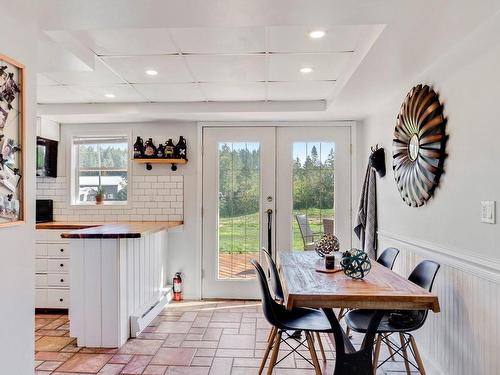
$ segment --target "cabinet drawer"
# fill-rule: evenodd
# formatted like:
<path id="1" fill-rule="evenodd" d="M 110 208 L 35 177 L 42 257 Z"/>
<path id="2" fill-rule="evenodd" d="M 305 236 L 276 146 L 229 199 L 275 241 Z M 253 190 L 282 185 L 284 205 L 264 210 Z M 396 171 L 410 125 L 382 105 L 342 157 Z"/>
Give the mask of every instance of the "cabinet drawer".
<path id="1" fill-rule="evenodd" d="M 47 244 L 43 243 L 36 243 L 35 246 L 35 250 L 36 256 L 47 256 L 48 251 L 48 247 Z"/>
<path id="2" fill-rule="evenodd" d="M 48 268 L 48 260 L 46 259 L 37 259 L 39 258 L 35 259 L 35 272 L 40 273 L 42 273 L 47 272 Z"/>
<path id="3" fill-rule="evenodd" d="M 47 236 L 48 230 L 44 230 L 38 229 L 35 232 L 35 240 L 38 241 L 45 241 L 47 240 Z"/>
<path id="4" fill-rule="evenodd" d="M 48 275 L 46 274 L 36 274 L 35 277 L 35 287 L 44 287 L 47 285 Z"/>
<path id="5" fill-rule="evenodd" d="M 50 272 L 69 272 L 69 259 L 48 259 L 47 261 L 48 267 L 47 265 L 47 270 Z"/>
<path id="6" fill-rule="evenodd" d="M 69 308 L 69 290 L 55 289 L 48 289 L 47 292 L 47 307 L 52 308 Z"/>
<path id="7" fill-rule="evenodd" d="M 68 232 L 68 230 L 48 230 L 47 237 L 47 241 L 52 242 L 66 242 L 64 243 L 70 242 L 68 241 L 70 240 L 61 238 L 61 234 L 65 232 Z"/>
<path id="8" fill-rule="evenodd" d="M 35 292 L 35 307 L 38 308 L 46 308 L 47 306 L 47 299 L 48 295 L 47 293 L 47 289 L 36 289 Z"/>
<path id="9" fill-rule="evenodd" d="M 47 243 L 47 253 L 49 257 L 58 257 L 69 258 L 70 256 L 69 244 L 64 243 L 56 244 L 49 243 L 48 245 Z"/>
<path id="10" fill-rule="evenodd" d="M 48 274 L 47 277 L 47 285 L 52 286 L 68 287 L 69 285 L 69 274 L 57 274 L 53 273 L 55 274 Z"/>
<path id="11" fill-rule="evenodd" d="M 45 242 L 70 242 L 66 239 L 61 238 L 61 234 L 65 232 L 68 232 L 70 230 L 64 230 L 42 229 L 38 229 L 34 232 L 36 232 L 35 237 L 36 241 Z"/>

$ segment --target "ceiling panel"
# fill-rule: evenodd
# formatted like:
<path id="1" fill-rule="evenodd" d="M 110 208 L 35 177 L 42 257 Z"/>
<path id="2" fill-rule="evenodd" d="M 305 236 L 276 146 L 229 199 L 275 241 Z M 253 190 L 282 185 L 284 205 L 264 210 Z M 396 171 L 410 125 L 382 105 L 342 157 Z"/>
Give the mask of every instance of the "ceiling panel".
<path id="1" fill-rule="evenodd" d="M 204 53 L 208 54 L 231 53 L 252 53 L 265 52 L 265 29 L 262 27 L 245 27 L 231 28 L 183 28 L 171 29 L 171 35 L 175 43 L 183 53 Z"/>
<path id="2" fill-rule="evenodd" d="M 269 55 L 269 81 L 301 81 L 334 80 L 338 79 L 341 74 L 345 69 L 350 57 L 351 53 L 334 53 L 330 54 L 273 54 Z M 309 67 L 313 69 L 312 73 L 306 74 L 301 73 L 300 69 L 304 67 Z"/>
<path id="3" fill-rule="evenodd" d="M 200 101 L 204 101 L 204 98 L 197 84 L 193 83 L 173 83 L 171 84 L 137 84 L 133 86 L 145 97 L 154 102 L 181 102 Z"/>
<path id="4" fill-rule="evenodd" d="M 336 82 L 328 81 L 304 81 L 300 82 L 268 82 L 268 100 L 320 100 L 329 98 L 333 91 Z"/>
<path id="5" fill-rule="evenodd" d="M 58 72 L 54 73 L 44 73 L 47 77 L 56 81 L 62 84 L 71 85 L 104 85 L 125 83 L 123 80 L 107 68 L 103 63 L 96 59 L 95 63 L 95 67 L 93 71 Z"/>
<path id="6" fill-rule="evenodd" d="M 94 102 L 143 102 L 147 101 L 144 97 L 139 94 L 135 89 L 130 86 L 126 84 L 120 85 L 96 86 L 80 86 L 76 88 L 87 96 Z M 115 96 L 111 98 L 105 96 L 110 94 Z"/>
<path id="7" fill-rule="evenodd" d="M 39 86 L 54 85 L 58 85 L 58 82 L 55 81 L 46 76 L 46 75 L 38 73 L 37 76 L 37 85 Z"/>
<path id="8" fill-rule="evenodd" d="M 247 100 L 251 101 L 258 100 L 266 100 L 266 87 L 264 82 L 251 82 L 229 83 L 212 82 L 210 83 L 201 83 L 200 85 L 203 92 L 209 101 L 243 101 Z"/>
<path id="9" fill-rule="evenodd" d="M 370 26 L 350 25 L 344 26 L 318 27 L 310 27 L 294 26 L 288 27 L 284 26 L 268 27 L 269 52 L 331 52 L 354 51 L 360 41 L 367 36 L 371 29 Z M 314 30 L 321 30 L 326 33 L 324 37 L 319 39 L 311 39 L 308 34 Z"/>
<path id="10" fill-rule="evenodd" d="M 196 79 L 202 82 L 233 82 L 264 81 L 266 77 L 265 70 L 265 55 L 189 55 L 184 57 L 186 57 L 188 64 Z"/>
<path id="11" fill-rule="evenodd" d="M 37 91 L 37 103 L 84 103 L 92 101 L 89 96 L 88 96 L 77 88 L 72 88 L 65 86 L 38 86 Z"/>
<path id="12" fill-rule="evenodd" d="M 167 83 L 192 82 L 193 80 L 186 66 L 182 56 L 163 55 L 165 56 L 144 56 L 122 57 L 112 57 L 104 58 L 104 61 L 115 71 L 126 80 L 131 83 Z M 159 73 L 155 76 L 150 76 L 145 73 L 146 70 L 154 70 Z"/>
<path id="13" fill-rule="evenodd" d="M 145 28 L 143 29 L 108 29 L 84 30 L 73 33 L 81 42 L 87 46 L 97 54 L 105 56 L 116 55 L 126 56 L 131 55 L 173 54 L 178 52 L 170 37 L 168 30 L 164 28 L 149 29 Z"/>

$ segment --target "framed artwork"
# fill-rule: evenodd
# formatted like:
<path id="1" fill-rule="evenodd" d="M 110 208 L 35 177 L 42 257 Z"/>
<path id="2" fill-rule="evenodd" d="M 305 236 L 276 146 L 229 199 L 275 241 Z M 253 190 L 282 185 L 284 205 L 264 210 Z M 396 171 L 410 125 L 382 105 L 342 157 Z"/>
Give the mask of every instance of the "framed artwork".
<path id="1" fill-rule="evenodd" d="M 0 228 L 24 223 L 25 217 L 25 202 L 23 177 L 24 169 L 24 163 L 23 152 L 25 132 L 25 66 L 6 56 L 0 54 Z"/>

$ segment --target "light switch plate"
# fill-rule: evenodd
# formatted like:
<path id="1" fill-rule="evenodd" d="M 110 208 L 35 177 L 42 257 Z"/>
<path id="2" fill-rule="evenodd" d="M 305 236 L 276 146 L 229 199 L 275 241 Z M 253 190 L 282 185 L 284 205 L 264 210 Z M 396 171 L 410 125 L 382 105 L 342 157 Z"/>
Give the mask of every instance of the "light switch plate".
<path id="1" fill-rule="evenodd" d="M 495 224 L 496 214 L 495 205 L 495 201 L 481 201 L 481 222 L 484 223 Z"/>

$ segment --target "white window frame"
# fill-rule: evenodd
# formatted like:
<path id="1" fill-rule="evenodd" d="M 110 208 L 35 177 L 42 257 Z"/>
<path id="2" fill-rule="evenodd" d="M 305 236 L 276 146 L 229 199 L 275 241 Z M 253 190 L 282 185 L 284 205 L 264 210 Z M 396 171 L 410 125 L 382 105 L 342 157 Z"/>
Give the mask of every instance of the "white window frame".
<path id="1" fill-rule="evenodd" d="M 132 175 L 131 152 L 131 137 L 130 132 L 126 131 L 119 132 L 113 131 L 107 131 L 103 132 L 71 132 L 68 138 L 69 142 L 70 160 L 69 166 L 70 186 L 70 205 L 77 207 L 99 207 L 97 208 L 114 207 L 127 208 L 131 206 L 132 188 Z M 80 169 L 78 168 L 79 162 L 79 157 L 74 140 L 78 138 L 113 138 L 115 137 L 124 137 L 128 146 L 127 167 L 127 201 L 108 201 L 104 200 L 103 204 L 97 206 L 95 202 L 80 202 L 78 198 L 79 196 L 79 188 L 78 177 Z M 106 169 L 109 170 L 116 170 L 114 169 Z"/>

